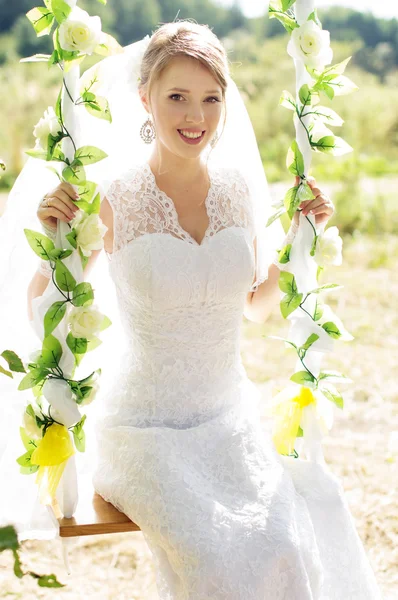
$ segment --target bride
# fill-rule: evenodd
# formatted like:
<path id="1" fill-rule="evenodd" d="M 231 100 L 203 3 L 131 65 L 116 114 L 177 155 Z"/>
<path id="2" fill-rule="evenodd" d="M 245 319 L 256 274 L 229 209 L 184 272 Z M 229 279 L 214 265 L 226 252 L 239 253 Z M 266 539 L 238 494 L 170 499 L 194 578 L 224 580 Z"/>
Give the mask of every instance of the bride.
<path id="1" fill-rule="evenodd" d="M 123 364 L 107 391 L 107 411 L 97 428 L 98 461 L 93 479 L 96 491 L 139 525 L 152 552 L 156 567 L 159 595 L 164 600 L 375 600 L 381 596 L 347 504 L 342 485 L 325 465 L 279 455 L 259 423 L 258 392 L 242 366 L 239 344 L 242 316 L 262 324 L 280 300 L 277 254 L 260 270 L 260 255 L 267 242 L 267 229 L 257 228 L 250 177 L 244 176 L 245 146 L 232 122 L 230 143 L 236 162 L 231 165 L 204 159 L 207 151 L 216 152 L 228 114 L 228 86 L 232 86 L 225 48 L 209 27 L 184 21 L 162 24 L 152 36 L 141 62 L 139 98 L 147 118 L 141 133 L 153 151 L 136 157 L 107 185 L 103 185 L 100 217 L 105 226 L 104 248 L 116 293 L 127 346 Z M 58 219 L 70 224 L 77 215 L 76 192 L 67 182 L 47 192 L 36 213 L 47 233 L 54 236 Z M 333 204 L 311 178 L 310 183 L 315 199 L 301 203 L 302 214 L 313 213 L 316 224 L 324 226 L 333 214 Z M 51 273 L 43 262 L 29 285 L 30 318 L 32 300 L 44 293 Z M 284 240 L 279 238 L 279 248 L 292 241 L 299 225 L 299 209 Z M 102 251 L 93 251 L 85 270 L 86 279 Z"/>

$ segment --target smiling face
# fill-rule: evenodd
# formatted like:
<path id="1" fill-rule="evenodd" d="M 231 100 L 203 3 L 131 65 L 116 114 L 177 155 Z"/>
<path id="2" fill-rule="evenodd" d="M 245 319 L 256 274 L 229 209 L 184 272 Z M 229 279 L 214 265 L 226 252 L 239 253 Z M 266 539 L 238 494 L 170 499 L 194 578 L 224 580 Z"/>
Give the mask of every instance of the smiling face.
<path id="1" fill-rule="evenodd" d="M 145 108 L 152 116 L 156 132 L 156 144 L 164 147 L 159 150 L 166 150 L 182 158 L 193 158 L 198 157 L 214 136 L 222 114 L 223 104 L 222 88 L 212 74 L 200 61 L 188 56 L 179 55 L 174 57 L 153 84 L 148 102 L 147 95 L 140 91 L 141 99 Z M 202 134 L 199 139 L 185 138 L 181 132 L 190 132 L 195 135 Z"/>

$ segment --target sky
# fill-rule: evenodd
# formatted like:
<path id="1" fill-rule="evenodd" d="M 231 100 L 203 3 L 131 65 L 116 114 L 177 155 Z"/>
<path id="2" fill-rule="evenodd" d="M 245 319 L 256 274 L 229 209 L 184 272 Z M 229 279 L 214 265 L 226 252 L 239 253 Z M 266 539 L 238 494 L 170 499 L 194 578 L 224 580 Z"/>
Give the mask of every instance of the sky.
<path id="1" fill-rule="evenodd" d="M 392 18 L 394 17 L 398 18 L 398 0 L 315 0 L 315 7 L 320 8 L 332 6 L 344 6 L 367 12 L 371 12 L 378 17 Z M 264 14 L 264 7 L 265 3 L 260 0 L 238 0 L 246 17 L 252 17 Z M 234 0 L 217 0 L 218 3 L 224 5 L 231 5 Z"/>

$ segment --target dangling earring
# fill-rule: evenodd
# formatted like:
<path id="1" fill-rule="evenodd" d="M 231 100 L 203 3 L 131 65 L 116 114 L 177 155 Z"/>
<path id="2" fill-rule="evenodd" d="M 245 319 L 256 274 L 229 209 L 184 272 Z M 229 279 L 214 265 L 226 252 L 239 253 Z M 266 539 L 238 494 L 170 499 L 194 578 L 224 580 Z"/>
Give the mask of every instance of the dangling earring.
<path id="1" fill-rule="evenodd" d="M 214 137 L 211 139 L 210 144 L 212 147 L 213 149 L 216 144 L 219 138 L 218 139 L 218 134 L 216 130 Z"/>
<path id="2" fill-rule="evenodd" d="M 156 137 L 156 133 L 154 125 L 149 116 L 142 126 L 140 130 L 140 135 L 144 142 L 147 143 L 151 143 Z"/>

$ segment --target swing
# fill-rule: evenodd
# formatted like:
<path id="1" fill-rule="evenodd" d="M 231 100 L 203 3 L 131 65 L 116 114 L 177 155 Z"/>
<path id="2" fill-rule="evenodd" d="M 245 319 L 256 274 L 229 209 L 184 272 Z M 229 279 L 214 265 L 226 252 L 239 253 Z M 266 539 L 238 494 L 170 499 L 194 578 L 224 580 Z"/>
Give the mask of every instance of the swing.
<path id="1" fill-rule="evenodd" d="M 121 512 L 109 502 L 105 501 L 93 488 L 89 488 L 87 493 L 79 494 L 79 499 L 77 507 L 73 517 L 69 518 L 64 517 L 58 503 L 56 497 L 50 506 L 53 513 L 59 524 L 59 534 L 61 538 L 67 538 L 88 535 L 92 535 L 124 532 L 133 531 L 140 531 L 140 527 Z"/>

